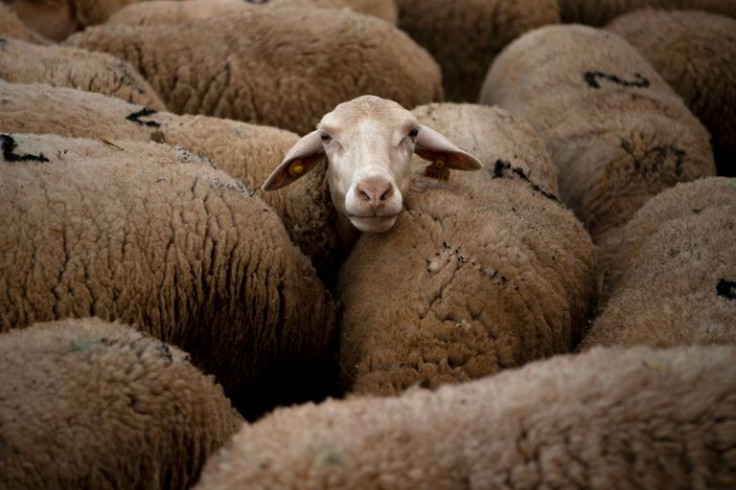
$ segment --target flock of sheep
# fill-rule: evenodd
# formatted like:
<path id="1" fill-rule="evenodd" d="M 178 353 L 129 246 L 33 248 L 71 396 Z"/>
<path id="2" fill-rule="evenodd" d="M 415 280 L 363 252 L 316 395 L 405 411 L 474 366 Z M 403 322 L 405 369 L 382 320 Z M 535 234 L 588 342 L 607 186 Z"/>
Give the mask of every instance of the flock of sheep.
<path id="1" fill-rule="evenodd" d="M 736 3 L 732 0 L 490 0 L 485 2 L 429 0 L 8 0 L 0 9 L 0 488 L 312 488 L 735 488 L 736 479 Z"/>

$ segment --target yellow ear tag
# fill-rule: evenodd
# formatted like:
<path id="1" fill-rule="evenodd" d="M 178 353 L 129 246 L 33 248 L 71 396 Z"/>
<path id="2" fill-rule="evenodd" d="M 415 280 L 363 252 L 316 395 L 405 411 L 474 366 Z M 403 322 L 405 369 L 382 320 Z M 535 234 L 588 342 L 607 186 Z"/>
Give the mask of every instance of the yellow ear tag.
<path id="1" fill-rule="evenodd" d="M 435 179 L 443 181 L 449 181 L 450 170 L 445 166 L 445 157 L 438 157 L 432 164 L 426 167 L 424 172 L 425 176 Z"/>
<path id="2" fill-rule="evenodd" d="M 305 168 L 301 160 L 294 160 L 290 165 L 288 171 L 291 176 L 295 178 L 300 177 L 303 173 Z"/>

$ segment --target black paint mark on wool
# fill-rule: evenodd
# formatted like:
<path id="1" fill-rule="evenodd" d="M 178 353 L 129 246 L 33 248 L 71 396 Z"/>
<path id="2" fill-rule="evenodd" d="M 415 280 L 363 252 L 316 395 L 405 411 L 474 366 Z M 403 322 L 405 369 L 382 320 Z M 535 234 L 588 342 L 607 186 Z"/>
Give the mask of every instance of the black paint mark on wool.
<path id="1" fill-rule="evenodd" d="M 4 159 L 9 162 L 27 161 L 48 162 L 50 160 L 41 153 L 34 155 L 29 154 L 21 155 L 15 154 L 14 151 L 18 144 L 15 141 L 10 135 L 2 134 L 0 138 L 2 142 L 2 151 Z"/>
<path id="2" fill-rule="evenodd" d="M 598 79 L 605 79 L 615 84 L 625 87 L 629 87 L 646 88 L 650 86 L 650 81 L 638 73 L 634 74 L 636 80 L 632 81 L 624 80 L 615 75 L 608 74 L 597 71 L 588 71 L 584 73 L 583 77 L 586 83 L 591 87 L 597 89 L 601 88 L 601 86 Z"/>
<path id="3" fill-rule="evenodd" d="M 532 190 L 539 193 L 545 197 L 558 203 L 560 203 L 559 199 L 554 194 L 544 190 L 536 184 L 532 182 L 530 178 L 526 175 L 522 169 L 510 166 L 512 165 L 508 162 L 500 159 L 497 159 L 494 165 L 492 175 L 492 179 L 508 177 L 505 173 L 509 171 L 514 175 L 518 176 L 532 187 Z"/>
<path id="4" fill-rule="evenodd" d="M 736 300 L 736 281 L 731 281 L 724 279 L 720 279 L 716 288 L 717 294 L 728 299 L 732 300 Z"/>
<path id="5" fill-rule="evenodd" d="M 675 176 L 679 178 L 682 175 L 684 160 L 687 155 L 686 151 L 673 145 L 660 145 L 647 150 L 645 154 L 639 158 L 635 155 L 631 143 L 627 140 L 622 138 L 620 141 L 621 148 L 628 153 L 632 160 L 636 172 L 645 175 L 649 173 L 658 175 L 663 171 L 665 163 L 669 161 L 670 156 L 674 157 L 674 168 Z"/>
<path id="6" fill-rule="evenodd" d="M 154 114 L 158 111 L 148 108 L 144 108 L 139 111 L 133 113 L 127 116 L 126 119 L 140 125 L 158 128 L 162 125 L 154 121 L 142 121 L 141 118 L 149 116 Z"/>

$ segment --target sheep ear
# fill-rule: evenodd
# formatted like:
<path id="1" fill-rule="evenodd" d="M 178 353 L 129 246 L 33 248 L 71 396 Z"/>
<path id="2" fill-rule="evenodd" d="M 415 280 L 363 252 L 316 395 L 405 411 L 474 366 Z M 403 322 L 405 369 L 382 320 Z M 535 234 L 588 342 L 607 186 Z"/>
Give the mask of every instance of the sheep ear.
<path id="1" fill-rule="evenodd" d="M 305 175 L 314 168 L 321 161 L 324 156 L 323 148 L 320 136 L 318 131 L 313 131 L 300 139 L 287 153 L 283 160 L 270 175 L 266 180 L 262 186 L 262 191 L 272 191 L 288 185 Z"/>
<path id="2" fill-rule="evenodd" d="M 474 156 L 462 150 L 440 133 L 426 126 L 421 125 L 417 137 L 415 148 L 415 153 L 425 159 L 434 162 L 441 160 L 447 168 L 459 170 L 477 170 L 482 168 L 482 163 Z"/>

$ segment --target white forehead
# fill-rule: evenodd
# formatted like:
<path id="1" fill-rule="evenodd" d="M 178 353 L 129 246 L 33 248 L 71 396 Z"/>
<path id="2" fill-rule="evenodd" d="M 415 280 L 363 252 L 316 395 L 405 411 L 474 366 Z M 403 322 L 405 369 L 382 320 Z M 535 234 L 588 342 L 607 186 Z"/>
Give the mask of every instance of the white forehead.
<path id="1" fill-rule="evenodd" d="M 393 101 L 374 96 L 362 96 L 339 105 L 331 112 L 325 115 L 320 122 L 319 127 L 329 132 L 343 133 L 356 133 L 377 135 L 408 131 L 414 126 L 418 125 L 418 121 L 412 113 Z"/>

